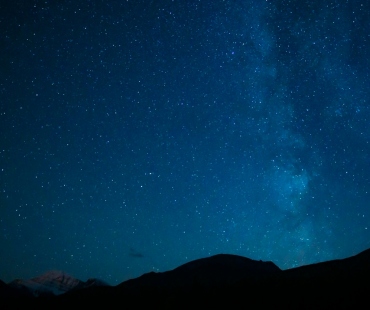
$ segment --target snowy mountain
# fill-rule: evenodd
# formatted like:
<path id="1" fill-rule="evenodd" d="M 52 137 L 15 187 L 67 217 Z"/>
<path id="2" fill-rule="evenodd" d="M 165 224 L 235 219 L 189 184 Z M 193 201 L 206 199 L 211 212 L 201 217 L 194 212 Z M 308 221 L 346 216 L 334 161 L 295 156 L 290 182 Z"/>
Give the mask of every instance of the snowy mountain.
<path id="1" fill-rule="evenodd" d="M 20 290 L 34 296 L 56 295 L 60 295 L 72 290 L 82 289 L 83 288 L 97 286 L 108 286 L 108 284 L 100 280 L 94 279 L 90 279 L 85 282 L 75 278 L 61 271 L 52 270 L 40 276 L 30 279 L 26 280 L 20 279 L 15 280 L 9 283 L 10 287 Z"/>
<path id="2" fill-rule="evenodd" d="M 40 276 L 30 279 L 26 280 L 20 279 L 15 280 L 9 283 L 9 286 L 25 291 L 29 291 L 33 296 L 50 295 L 48 294 L 58 295 L 62 294 L 82 284 L 83 282 L 61 271 L 57 271 L 53 270 L 46 273 Z"/>

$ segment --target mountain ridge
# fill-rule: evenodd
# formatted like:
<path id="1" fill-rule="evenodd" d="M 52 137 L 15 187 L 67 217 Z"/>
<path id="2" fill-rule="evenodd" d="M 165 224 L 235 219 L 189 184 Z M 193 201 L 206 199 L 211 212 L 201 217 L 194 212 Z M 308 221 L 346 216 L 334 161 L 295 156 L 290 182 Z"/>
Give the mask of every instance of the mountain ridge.
<path id="1" fill-rule="evenodd" d="M 93 286 L 109 285 L 103 281 L 96 279 L 90 279 L 85 282 L 78 279 L 62 271 L 56 270 L 50 270 L 39 276 L 29 279 L 16 279 L 7 284 L 11 289 L 22 291 L 26 295 L 37 297 L 42 296 L 56 295 L 60 295 L 72 290 L 76 290 Z"/>
<path id="2" fill-rule="evenodd" d="M 78 304 L 84 305 L 88 302 L 98 302 L 104 300 L 123 301 L 130 301 L 139 304 L 149 301 L 154 305 L 168 307 L 177 307 L 181 305 L 193 306 L 196 299 L 207 305 L 217 305 L 224 302 L 234 301 L 244 303 L 254 307 L 282 305 L 295 308 L 301 307 L 304 300 L 304 308 L 346 307 L 351 308 L 358 306 L 360 302 L 369 304 L 366 297 L 370 289 L 370 248 L 350 257 L 282 270 L 272 262 L 266 261 L 258 261 L 236 255 L 220 254 L 188 262 L 169 271 L 146 273 L 139 277 L 125 281 L 115 286 L 96 285 L 76 286 L 62 294 L 55 296 L 31 298 L 21 297 L 17 302 L 25 301 L 48 307 L 56 303 L 68 306 Z M 0 296 L 5 296 L 2 292 L 10 287 L 0 282 Z M 14 298 L 2 299 L 14 303 Z M 261 293 L 268 298 L 260 298 Z M 87 280 L 85 284 L 95 282 Z"/>

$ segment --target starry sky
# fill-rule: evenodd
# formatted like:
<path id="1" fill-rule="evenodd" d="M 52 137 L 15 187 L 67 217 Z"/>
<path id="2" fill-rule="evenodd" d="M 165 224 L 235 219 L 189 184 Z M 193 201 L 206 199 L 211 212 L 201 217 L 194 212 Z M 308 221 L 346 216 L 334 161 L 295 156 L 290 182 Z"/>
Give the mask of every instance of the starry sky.
<path id="1" fill-rule="evenodd" d="M 17 278 L 30 278 L 52 269 L 62 270 L 82 280 L 95 276 L 113 285 L 151 271 L 167 271 L 191 260 L 220 253 L 236 254 L 254 259 L 271 260 L 283 269 L 333 259 L 348 257 L 370 247 L 370 1 L 274 0 L 133 0 L 29 1 L 0 1 L 0 279 L 7 282 Z"/>

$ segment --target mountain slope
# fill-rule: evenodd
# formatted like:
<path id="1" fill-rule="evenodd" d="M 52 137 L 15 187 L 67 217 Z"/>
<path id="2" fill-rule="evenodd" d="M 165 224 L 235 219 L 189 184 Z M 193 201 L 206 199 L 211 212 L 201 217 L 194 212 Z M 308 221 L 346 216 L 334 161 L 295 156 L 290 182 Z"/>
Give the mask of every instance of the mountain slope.
<path id="1" fill-rule="evenodd" d="M 192 261 L 178 267 L 170 271 L 159 273 L 152 272 L 144 275 L 138 278 L 126 281 L 117 286 L 121 289 L 132 290 L 136 288 L 150 287 L 154 287 L 158 289 L 169 289 L 171 290 L 183 288 L 192 288 L 193 286 L 212 287 L 221 287 L 235 284 L 242 280 L 246 279 L 250 280 L 273 275 L 282 271 L 276 265 L 271 262 L 256 261 L 251 259 L 235 255 L 221 254 Z"/>
<path id="2" fill-rule="evenodd" d="M 24 290 L 29 291 L 31 295 L 35 296 L 48 295 L 52 294 L 55 295 L 59 295 L 64 293 L 82 284 L 83 282 L 61 271 L 57 271 L 53 270 L 46 273 L 42 275 L 28 280 L 18 279 L 11 282 L 9 286 L 20 290 Z"/>
<path id="3" fill-rule="evenodd" d="M 283 271 L 286 277 L 304 278 L 325 277 L 334 276 L 336 275 L 340 277 L 349 276 L 353 276 L 362 275 L 370 272 L 370 248 L 356 255 L 347 258 L 334 260 L 302 266 L 290 269 Z"/>
<path id="4" fill-rule="evenodd" d="M 26 280 L 20 279 L 15 280 L 9 283 L 9 287 L 23 293 L 27 295 L 36 297 L 41 296 L 60 295 L 70 291 L 74 291 L 90 287 L 105 286 L 110 286 L 103 281 L 93 278 L 89 279 L 85 282 L 75 278 L 61 271 L 57 271 L 53 270 L 46 273 L 40 276 L 30 279 Z"/>

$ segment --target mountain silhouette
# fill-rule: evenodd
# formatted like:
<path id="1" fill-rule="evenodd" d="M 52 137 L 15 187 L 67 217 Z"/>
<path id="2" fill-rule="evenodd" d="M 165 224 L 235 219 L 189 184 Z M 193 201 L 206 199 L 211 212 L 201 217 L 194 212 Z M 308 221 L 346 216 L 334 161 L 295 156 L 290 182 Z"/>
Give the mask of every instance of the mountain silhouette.
<path id="1" fill-rule="evenodd" d="M 172 290 L 181 288 L 190 289 L 194 285 L 202 286 L 209 288 L 235 284 L 244 279 L 253 279 L 263 277 L 274 274 L 281 271 L 276 265 L 271 262 L 267 262 L 257 261 L 237 255 L 220 254 L 217 255 L 192 261 L 178 267 L 170 271 L 159 273 L 151 272 L 135 279 L 128 280 L 118 285 L 118 289 L 134 290 L 135 288 L 150 287 L 154 287 L 157 289 L 165 289 Z"/>
<path id="2" fill-rule="evenodd" d="M 286 270 L 281 270 L 272 262 L 258 261 L 235 255 L 221 254 L 192 261 L 166 272 L 151 272 L 134 279 L 126 281 L 114 287 L 95 285 L 76 286 L 57 296 L 35 297 L 26 296 L 21 290 L 16 293 L 11 285 L 0 282 L 0 306 L 5 305 L 4 309 L 14 309 L 26 304 L 41 308 L 49 308 L 55 306 L 83 306 L 88 304 L 105 302 L 141 306 L 149 306 L 171 308 L 202 306 L 210 307 L 223 305 L 229 307 L 239 306 L 255 308 L 274 307 L 313 309 L 320 308 L 353 308 L 370 306 L 367 295 L 370 290 L 369 278 L 370 274 L 370 249 L 348 258 L 318 263 Z"/>

